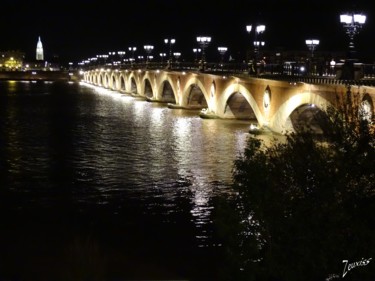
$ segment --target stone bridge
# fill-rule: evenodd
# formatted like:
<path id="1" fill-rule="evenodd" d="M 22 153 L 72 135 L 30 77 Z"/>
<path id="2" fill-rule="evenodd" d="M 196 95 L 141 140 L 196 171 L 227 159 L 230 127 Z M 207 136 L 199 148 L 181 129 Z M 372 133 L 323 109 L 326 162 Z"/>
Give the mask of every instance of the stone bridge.
<path id="1" fill-rule="evenodd" d="M 200 110 L 200 116 L 204 118 L 216 118 L 249 120 L 249 124 L 254 124 L 260 128 L 266 128 L 274 132 L 283 134 L 288 131 L 292 131 L 303 124 L 314 127 L 314 124 L 305 124 L 313 121 L 312 116 L 318 111 L 323 110 L 330 104 L 335 105 L 337 95 L 342 95 L 347 92 L 347 85 L 339 84 L 309 84 L 301 82 L 289 82 L 258 78 L 240 74 L 233 76 L 227 76 L 220 73 L 213 74 L 196 71 L 184 71 L 137 69 L 125 70 L 107 69 L 88 70 L 83 73 L 83 81 L 98 86 L 144 98 L 150 101 L 167 103 L 170 108 L 179 108 Z M 374 113 L 375 87 L 352 85 L 351 92 L 359 94 L 364 107 L 369 115 Z"/>

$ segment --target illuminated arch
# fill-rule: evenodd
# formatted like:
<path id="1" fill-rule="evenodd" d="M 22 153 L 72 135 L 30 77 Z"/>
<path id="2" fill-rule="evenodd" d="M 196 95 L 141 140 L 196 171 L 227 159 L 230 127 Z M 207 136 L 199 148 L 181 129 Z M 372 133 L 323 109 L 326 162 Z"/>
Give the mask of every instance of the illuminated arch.
<path id="1" fill-rule="evenodd" d="M 177 83 L 175 84 L 172 78 L 172 77 L 164 73 L 160 79 L 160 84 L 159 84 L 157 93 L 155 98 L 160 101 L 172 102 L 172 98 L 173 99 L 175 100 L 173 102 L 177 104 L 179 100 L 179 98 L 177 94 L 177 87 L 176 89 Z M 167 93 L 164 91 L 168 91 Z M 164 88 L 167 87 L 169 88 Z"/>
<path id="2" fill-rule="evenodd" d="M 145 79 L 144 77 L 143 84 L 143 95 L 150 99 L 152 99 L 154 95 L 154 93 L 152 85 L 150 80 L 147 76 Z"/>
<path id="3" fill-rule="evenodd" d="M 180 105 L 184 107 L 188 107 L 189 105 L 193 105 L 192 102 L 194 100 L 201 99 L 201 98 L 197 96 L 199 91 L 202 94 L 205 101 L 204 104 L 209 108 L 210 95 L 206 90 L 202 82 L 196 77 L 191 77 L 187 82 L 184 88 L 181 92 L 182 93 L 180 103 Z"/>
<path id="4" fill-rule="evenodd" d="M 262 126 L 265 122 L 264 118 L 255 100 L 249 91 L 242 85 L 235 83 L 234 83 L 230 85 L 224 90 L 223 96 L 222 94 L 221 97 L 218 101 L 217 106 L 217 115 L 220 117 L 225 118 L 226 114 L 226 110 L 228 110 L 227 105 L 228 107 L 228 102 L 230 99 L 234 94 L 238 94 L 242 95 L 247 102 L 259 125 Z"/>
<path id="5" fill-rule="evenodd" d="M 136 80 L 136 76 L 135 78 L 134 74 L 131 74 L 128 79 L 129 83 L 128 90 L 130 93 L 135 95 L 139 93 L 140 92 L 139 85 Z"/>
<path id="6" fill-rule="evenodd" d="M 319 95 L 308 92 L 303 92 L 295 95 L 289 99 L 279 107 L 276 113 L 272 116 L 270 124 L 270 128 L 274 131 L 283 134 L 289 131 L 293 131 L 293 129 L 290 125 L 290 116 L 294 110 L 304 105 L 313 105 L 319 108 L 320 110 L 325 111 L 328 105 L 331 105 L 329 101 Z"/>
<path id="7" fill-rule="evenodd" d="M 109 88 L 113 90 L 117 90 L 117 81 L 116 76 L 113 72 L 111 75 L 111 76 Z"/>
<path id="8" fill-rule="evenodd" d="M 162 102 L 171 103 L 176 104 L 176 96 L 172 86 L 169 80 L 163 80 L 159 87 L 158 96 L 158 98 L 157 99 Z"/>
<path id="9" fill-rule="evenodd" d="M 119 77 L 119 90 L 125 92 L 126 92 L 127 89 L 126 84 L 126 78 L 124 74 L 122 72 Z"/>

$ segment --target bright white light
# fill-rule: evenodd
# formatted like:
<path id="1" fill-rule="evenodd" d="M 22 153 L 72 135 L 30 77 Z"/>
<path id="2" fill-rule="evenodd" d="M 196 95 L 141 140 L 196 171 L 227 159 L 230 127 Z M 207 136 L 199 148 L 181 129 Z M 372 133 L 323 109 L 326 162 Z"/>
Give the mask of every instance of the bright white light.
<path id="1" fill-rule="evenodd" d="M 257 33 L 261 33 L 265 31 L 265 25 L 259 25 L 256 27 L 256 31 Z"/>
<path id="2" fill-rule="evenodd" d="M 355 14 L 354 17 L 354 22 L 362 24 L 364 24 L 366 20 L 366 16 L 364 15 L 359 14 Z"/>
<path id="3" fill-rule="evenodd" d="M 361 14 L 357 14 L 351 15 L 347 14 L 344 14 L 340 15 L 340 22 L 343 23 L 347 24 L 351 24 L 355 23 L 364 24 L 366 20 L 366 16 Z"/>
<path id="4" fill-rule="evenodd" d="M 197 37 L 197 41 L 203 43 L 209 43 L 211 41 L 211 37 L 202 36 L 198 36 L 200 37 Z"/>
<path id="5" fill-rule="evenodd" d="M 304 42 L 306 42 L 306 45 L 312 46 L 319 45 L 320 41 L 316 39 L 308 39 Z"/>
<path id="6" fill-rule="evenodd" d="M 343 23 L 349 24 L 353 22 L 353 17 L 350 15 L 343 14 L 345 15 L 340 15 L 340 22 Z"/>

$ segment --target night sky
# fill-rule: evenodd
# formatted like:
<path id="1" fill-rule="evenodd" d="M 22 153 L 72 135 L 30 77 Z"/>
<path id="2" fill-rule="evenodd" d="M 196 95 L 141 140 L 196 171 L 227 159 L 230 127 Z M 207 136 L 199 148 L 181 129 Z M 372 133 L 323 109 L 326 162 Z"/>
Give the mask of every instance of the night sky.
<path id="1" fill-rule="evenodd" d="M 338 1 L 325 0 L 307 1 L 275 0 L 230 0 L 193 0 L 189 1 L 171 0 L 151 0 L 121 1 L 117 0 L 95 1 L 86 0 L 44 1 L 0 0 L 0 32 L 1 36 L 0 51 L 13 50 L 20 50 L 26 53 L 26 59 L 34 59 L 38 35 L 42 40 L 46 59 L 57 54 L 61 59 L 76 62 L 101 54 L 106 54 L 110 51 L 127 51 L 129 46 L 136 46 L 138 50 L 135 55 L 145 55 L 143 45 L 154 45 L 153 55 L 159 57 L 159 52 L 168 52 L 168 48 L 164 42 L 164 38 L 175 38 L 176 42 L 172 51 L 180 51 L 184 60 L 191 60 L 194 56 L 192 49 L 198 46 L 196 42 L 196 36 L 212 36 L 212 41 L 207 50 L 207 59 L 216 60 L 218 55 L 217 46 L 228 46 L 228 55 L 240 59 L 253 41 L 252 35 L 246 33 L 246 25 L 259 23 L 266 24 L 266 30 L 261 39 L 267 43 L 265 49 L 273 50 L 280 47 L 291 50 L 306 50 L 305 39 L 315 38 L 320 40 L 319 51 L 341 51 L 347 49 L 348 39 L 339 21 L 340 12 L 359 11 L 367 15 L 367 22 L 355 41 L 357 50 L 372 58 L 375 57 L 375 32 L 374 21 L 375 13 L 372 1 L 367 0 L 353 1 L 344 0 Z"/>

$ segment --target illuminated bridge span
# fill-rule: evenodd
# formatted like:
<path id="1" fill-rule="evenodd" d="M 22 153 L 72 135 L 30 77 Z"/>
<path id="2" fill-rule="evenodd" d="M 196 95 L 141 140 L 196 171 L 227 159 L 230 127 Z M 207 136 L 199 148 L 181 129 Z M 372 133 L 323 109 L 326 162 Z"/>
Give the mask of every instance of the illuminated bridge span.
<path id="1" fill-rule="evenodd" d="M 141 69 L 137 70 L 117 70 L 113 69 L 105 70 L 87 70 L 83 75 L 83 81 L 94 85 L 144 98 L 150 101 L 167 103 L 170 108 L 196 109 L 201 110 L 200 116 L 204 118 L 214 118 L 248 120 L 259 127 L 269 129 L 274 132 L 282 134 L 299 128 L 304 125 L 308 125 L 319 130 L 317 124 L 313 124 L 313 117 L 315 113 L 325 109 L 327 105 L 336 103 L 336 94 L 343 94 L 347 92 L 347 86 L 342 84 L 311 84 L 300 82 L 294 83 L 251 77 L 247 75 L 229 76 L 205 73 L 194 71 L 189 72 L 181 71 Z M 365 110 L 369 115 L 374 113 L 375 87 L 365 86 L 351 86 L 352 93 L 359 93 Z"/>

